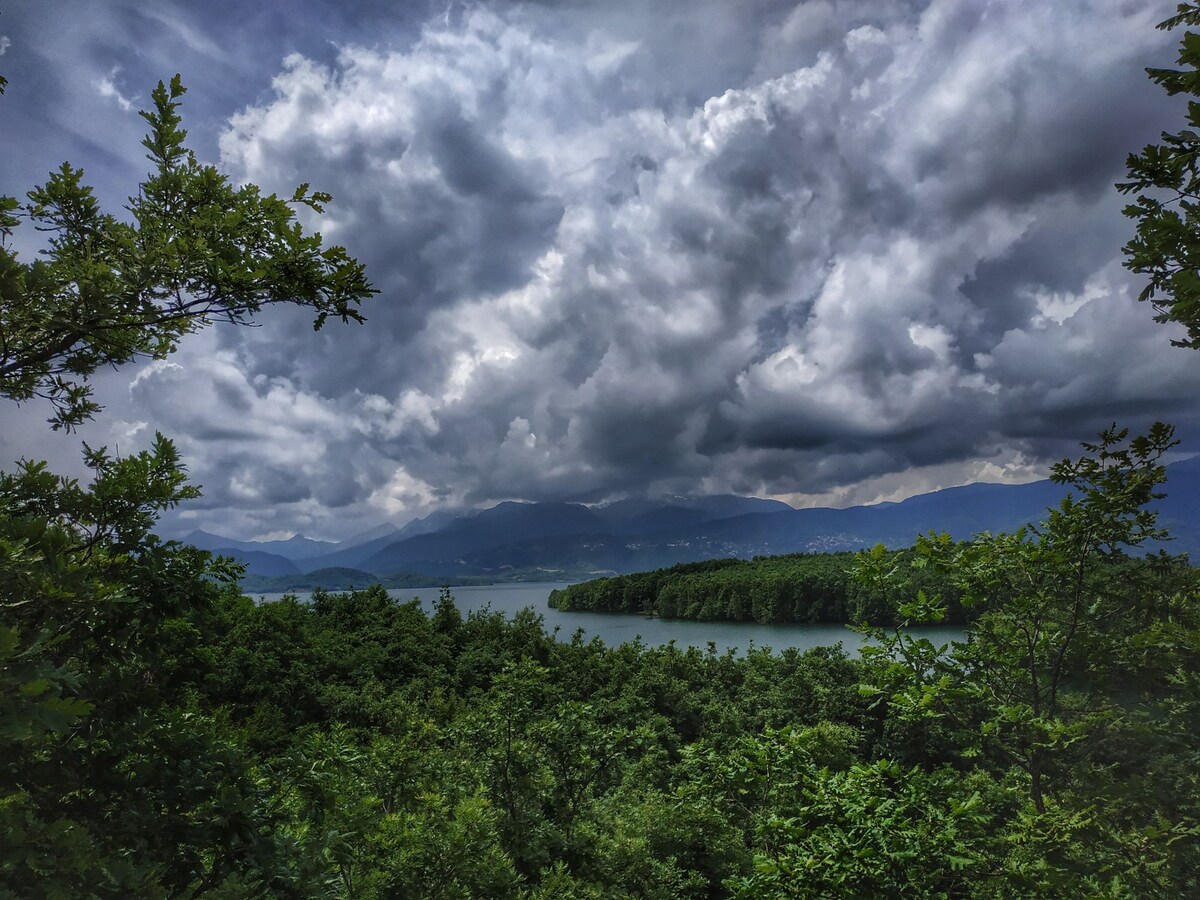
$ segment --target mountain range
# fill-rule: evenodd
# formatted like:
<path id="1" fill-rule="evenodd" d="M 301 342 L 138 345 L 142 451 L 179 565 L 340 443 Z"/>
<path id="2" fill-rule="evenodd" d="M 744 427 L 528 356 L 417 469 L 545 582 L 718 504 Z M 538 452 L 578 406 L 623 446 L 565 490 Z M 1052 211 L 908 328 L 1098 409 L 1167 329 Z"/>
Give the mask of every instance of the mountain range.
<path id="1" fill-rule="evenodd" d="M 332 581 L 363 585 L 379 578 L 427 579 L 574 580 L 649 569 L 702 559 L 858 549 L 881 543 L 891 547 L 911 546 L 919 532 L 946 531 L 959 540 L 984 531 L 1009 531 L 1045 518 L 1047 509 L 1060 503 L 1068 489 L 1047 480 L 1018 485 L 981 483 L 944 489 L 894 502 L 846 508 L 793 508 L 779 501 L 726 495 L 624 500 L 598 507 L 569 503 L 502 503 L 489 509 L 460 512 L 439 511 L 398 528 L 388 523 L 336 543 L 296 536 L 278 541 L 241 541 L 202 531 L 191 532 L 183 541 L 245 563 L 249 586 L 268 578 L 279 589 Z M 1174 539 L 1167 546 L 1171 552 L 1200 553 L 1200 461 L 1199 457 L 1168 466 L 1167 497 L 1157 502 L 1161 524 L 1169 528 Z"/>

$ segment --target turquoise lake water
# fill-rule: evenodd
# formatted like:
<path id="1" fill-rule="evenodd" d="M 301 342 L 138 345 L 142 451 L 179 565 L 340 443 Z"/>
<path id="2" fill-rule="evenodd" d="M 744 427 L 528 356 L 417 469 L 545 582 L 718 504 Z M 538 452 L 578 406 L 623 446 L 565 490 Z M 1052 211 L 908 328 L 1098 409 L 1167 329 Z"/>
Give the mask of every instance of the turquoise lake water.
<path id="1" fill-rule="evenodd" d="M 658 646 L 674 641 L 680 647 L 693 646 L 704 650 L 711 642 L 721 654 L 730 649 L 742 654 L 751 648 L 769 647 L 776 651 L 788 648 L 804 649 L 842 644 L 848 652 L 863 646 L 864 638 L 841 625 L 765 625 L 754 623 L 706 622 L 654 619 L 633 615 L 558 611 L 547 606 L 549 592 L 567 583 L 520 583 L 451 588 L 456 604 L 462 612 L 487 609 L 510 616 L 529 606 L 544 619 L 546 628 L 563 640 L 570 640 L 577 630 L 582 630 L 586 639 L 597 637 L 612 647 L 639 638 L 647 645 Z M 438 587 L 389 590 L 390 595 L 401 600 L 419 599 L 430 612 L 439 593 Z M 939 645 L 963 639 L 965 631 L 958 627 L 928 627 L 914 630 Z M 266 600 L 279 599 L 283 594 L 253 594 Z M 302 599 L 308 595 L 297 592 Z"/>

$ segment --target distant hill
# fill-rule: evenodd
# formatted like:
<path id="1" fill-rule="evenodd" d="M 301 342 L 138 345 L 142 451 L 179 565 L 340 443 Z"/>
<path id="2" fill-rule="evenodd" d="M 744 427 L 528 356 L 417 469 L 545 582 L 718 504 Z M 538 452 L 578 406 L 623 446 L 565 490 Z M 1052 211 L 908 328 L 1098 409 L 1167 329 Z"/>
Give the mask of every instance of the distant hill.
<path id="1" fill-rule="evenodd" d="M 249 563 L 251 575 L 278 577 L 334 569 L 377 578 L 415 576 L 430 584 L 450 578 L 496 580 L 577 580 L 717 558 L 863 549 L 879 543 L 896 548 L 910 546 L 920 532 L 946 531 L 959 540 L 983 531 L 1007 531 L 1045 519 L 1047 508 L 1059 504 L 1068 489 L 1045 480 L 1021 485 L 981 483 L 935 491 L 898 502 L 838 509 L 820 508 L 795 509 L 777 501 L 728 495 L 624 500 L 597 508 L 567 503 L 504 503 L 483 511 L 436 513 L 398 529 L 385 526 L 332 546 L 333 551 L 290 561 L 268 551 L 280 542 L 235 542 L 202 532 L 193 532 L 198 547 L 226 541 L 225 552 Z M 1168 467 L 1167 498 L 1159 502 L 1160 521 L 1176 537 L 1166 548 L 1200 557 L 1200 461 L 1200 456 Z"/>
<path id="2" fill-rule="evenodd" d="M 266 552 L 292 560 L 297 560 L 329 552 L 339 546 L 331 542 L 313 540 L 298 534 L 288 539 L 261 542 L 257 541 L 243 541 L 199 530 L 195 530 L 183 538 L 184 542 L 205 550 L 235 550 L 243 552 Z"/>
<path id="3" fill-rule="evenodd" d="M 355 534 L 333 546 L 339 549 L 344 549 L 356 546 L 381 538 L 397 534 L 401 529 L 389 522 L 374 527 Z"/>
<path id="4" fill-rule="evenodd" d="M 659 536 L 660 540 L 704 544 L 721 556 L 776 555 L 784 553 L 855 550 L 881 543 L 891 547 L 909 546 L 920 532 L 946 531 L 959 540 L 983 531 L 1011 530 L 1044 517 L 1047 507 L 1060 503 L 1067 490 L 1046 480 L 1022 485 L 979 484 L 950 488 L 892 503 L 836 509 L 808 508 L 779 513 L 753 514 L 708 523 L 697 528 L 674 531 Z"/>
<path id="5" fill-rule="evenodd" d="M 328 567 L 323 561 L 340 552 L 356 559 L 364 558 L 404 532 L 391 523 L 383 523 L 340 542 L 319 541 L 296 535 L 286 540 L 264 541 L 244 541 L 196 529 L 184 537 L 181 541 L 205 550 L 234 558 L 247 564 L 247 574 L 259 577 L 276 577 Z M 278 562 L 280 558 L 294 563 L 289 567 Z M 367 546 L 355 556 L 355 549 Z"/>
<path id="6" fill-rule="evenodd" d="M 300 590 L 311 590 L 318 587 L 333 590 L 361 589 L 380 581 L 379 577 L 359 570 L 348 568 L 327 568 L 308 573 L 296 572 L 277 576 L 249 575 L 242 580 L 242 589 L 258 592 L 274 592 Z"/>
<path id="7" fill-rule="evenodd" d="M 384 572 L 415 568 L 419 571 L 427 571 L 421 564 L 430 560 L 451 559 L 512 543 L 554 535 L 597 533 L 604 531 L 604 522 L 596 512 L 584 505 L 563 503 L 524 503 L 506 502 L 468 518 L 457 519 L 439 531 L 415 536 L 389 545 L 363 561 L 362 567 L 369 571 Z"/>
<path id="8" fill-rule="evenodd" d="M 803 509 L 749 514 L 640 534 L 558 534 L 500 544 L 477 551 L 406 561 L 407 568 L 419 572 L 464 576 L 501 575 L 510 570 L 543 570 L 547 579 L 584 579 L 612 573 L 626 573 L 724 557 L 747 558 L 791 553 L 857 550 L 881 543 L 895 548 L 911 545 L 919 532 L 933 530 L 937 521 L 959 539 L 983 531 L 1010 530 L 1043 517 L 1047 506 L 1060 502 L 1066 490 L 1045 481 L 1030 485 L 976 485 L 948 490 L 938 503 L 922 497 L 899 503 L 841 509 Z"/>
<path id="9" fill-rule="evenodd" d="M 655 500 L 640 499 L 619 501 L 600 507 L 596 510 L 614 534 L 644 534 L 676 528 L 696 526 L 703 523 L 747 514 L 790 511 L 791 507 L 779 501 L 730 495 L 711 495 L 698 497 L 669 496 Z"/>
<path id="10" fill-rule="evenodd" d="M 390 530 L 374 529 L 378 533 L 365 532 L 335 546 L 332 551 L 305 560 L 300 566 L 306 571 L 314 571 L 321 568 L 336 568 L 341 567 L 362 568 L 365 561 L 391 545 L 409 538 L 435 532 L 451 525 L 462 518 L 463 514 L 447 511 L 438 511 L 420 519 L 414 519 L 401 528 L 391 526 Z"/>
<path id="11" fill-rule="evenodd" d="M 372 539 L 360 544 L 304 560 L 302 566 L 309 571 L 324 568 L 363 568 L 363 563 L 381 550 L 399 541 L 405 539 L 397 532 Z"/>
<path id="12" fill-rule="evenodd" d="M 256 550 L 261 549 L 261 545 L 257 542 L 246 541 L 244 542 L 237 539 L 211 533 L 198 529 L 189 533 L 181 539 L 183 543 L 189 544 L 203 550 L 214 551 L 220 548 L 230 548 L 246 550 Z"/>
<path id="13" fill-rule="evenodd" d="M 232 558 L 246 566 L 247 575 L 270 577 L 300 575 L 300 570 L 294 562 L 284 557 L 264 551 L 244 550 L 238 547 L 218 547 L 210 549 L 214 555 Z"/>
<path id="14" fill-rule="evenodd" d="M 397 529 L 394 533 L 397 538 L 407 538 L 423 534 L 433 533 L 451 525 L 455 520 L 467 515 L 475 515 L 475 510 L 467 514 L 462 512 L 446 511 L 437 511 L 425 517 L 411 520 L 403 528 Z"/>

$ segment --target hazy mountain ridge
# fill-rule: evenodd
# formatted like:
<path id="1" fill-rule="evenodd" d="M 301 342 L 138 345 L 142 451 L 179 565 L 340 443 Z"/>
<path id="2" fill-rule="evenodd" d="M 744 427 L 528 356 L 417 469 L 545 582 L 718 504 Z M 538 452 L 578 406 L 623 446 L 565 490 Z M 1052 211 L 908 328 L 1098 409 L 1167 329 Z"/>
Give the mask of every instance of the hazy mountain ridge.
<path id="1" fill-rule="evenodd" d="M 216 556 L 231 558 L 245 565 L 247 572 L 266 577 L 294 576 L 302 573 L 295 562 L 277 554 L 273 554 L 269 552 L 226 547 L 217 547 L 210 550 Z"/>
<path id="2" fill-rule="evenodd" d="M 377 577 L 419 574 L 427 578 L 527 578 L 572 579 L 613 572 L 622 573 L 712 558 L 853 550 L 881 543 L 893 548 L 911 545 L 919 533 L 942 530 L 961 540 L 983 531 L 1009 531 L 1045 518 L 1047 508 L 1059 504 L 1069 489 L 1045 480 L 1018 485 L 981 483 L 943 489 L 896 502 L 845 508 L 793 508 L 777 501 L 722 495 L 708 497 L 623 500 L 600 508 L 568 503 L 503 503 L 489 509 L 462 513 L 438 512 L 400 528 L 382 526 L 338 544 L 332 552 L 289 558 L 273 549 L 297 550 L 319 543 L 300 538 L 270 542 L 239 541 L 195 531 L 184 540 L 244 561 L 251 576 L 293 577 L 335 568 Z M 1168 467 L 1167 497 L 1158 503 L 1161 522 L 1176 539 L 1166 546 L 1170 552 L 1200 553 L 1200 461 L 1200 457 Z"/>

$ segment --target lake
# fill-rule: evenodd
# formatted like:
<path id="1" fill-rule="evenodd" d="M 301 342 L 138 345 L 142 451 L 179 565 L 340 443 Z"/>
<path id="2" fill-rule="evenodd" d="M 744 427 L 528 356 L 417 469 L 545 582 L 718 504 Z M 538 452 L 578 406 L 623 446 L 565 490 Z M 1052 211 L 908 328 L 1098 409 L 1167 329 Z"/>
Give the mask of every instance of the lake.
<path id="1" fill-rule="evenodd" d="M 693 646 L 704 650 L 711 641 L 721 653 L 731 649 L 742 654 L 749 648 L 801 649 L 842 644 L 848 651 L 856 650 L 866 642 L 862 637 L 843 625 L 766 625 L 750 622 L 741 623 L 654 619 L 633 615 L 559 611 L 546 605 L 551 590 L 567 587 L 567 583 L 513 583 L 482 586 L 461 586 L 450 589 L 461 612 L 490 609 L 510 617 L 525 607 L 531 607 L 544 618 L 546 628 L 566 642 L 578 630 L 582 630 L 586 638 L 598 637 L 607 645 L 614 646 L 640 638 L 646 645 L 659 646 L 673 641 L 681 647 Z M 436 587 L 388 590 L 390 595 L 401 600 L 419 599 L 426 610 L 431 612 L 440 590 Z M 966 632 L 960 627 L 924 627 L 912 630 L 938 644 L 962 639 Z M 268 601 L 282 598 L 282 593 L 250 594 Z M 309 595 L 305 592 L 294 592 L 303 599 Z"/>

